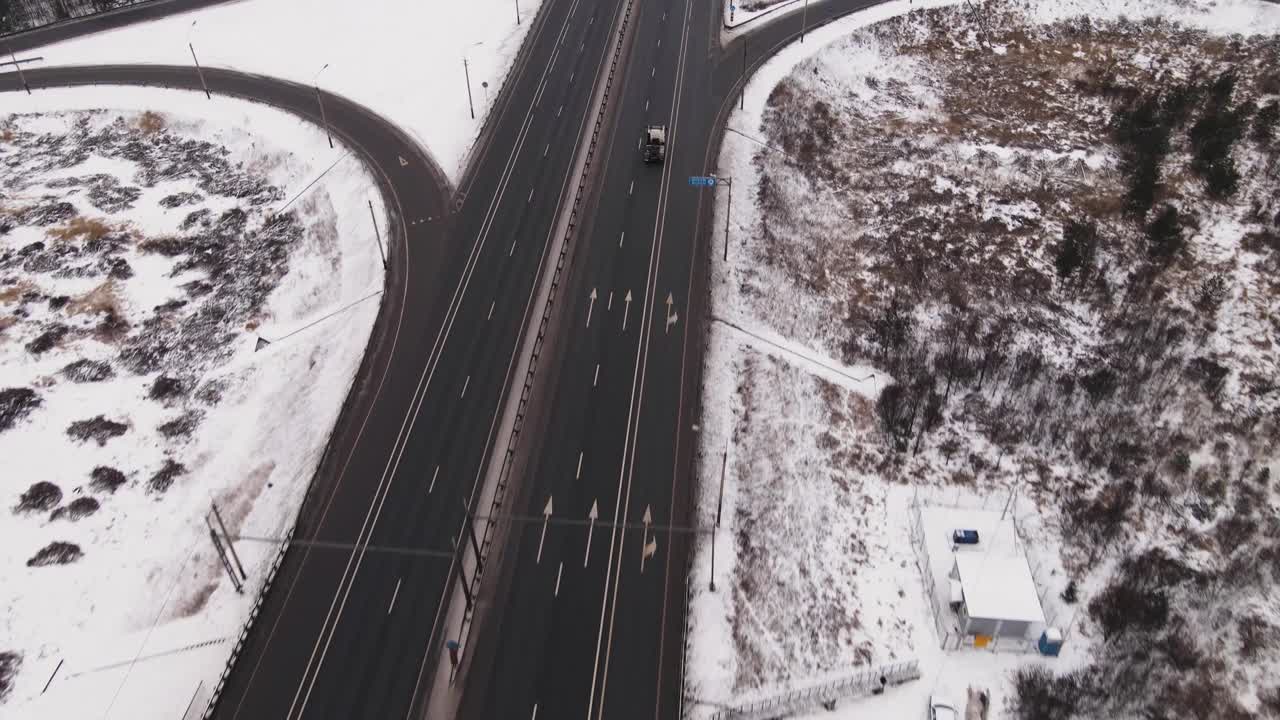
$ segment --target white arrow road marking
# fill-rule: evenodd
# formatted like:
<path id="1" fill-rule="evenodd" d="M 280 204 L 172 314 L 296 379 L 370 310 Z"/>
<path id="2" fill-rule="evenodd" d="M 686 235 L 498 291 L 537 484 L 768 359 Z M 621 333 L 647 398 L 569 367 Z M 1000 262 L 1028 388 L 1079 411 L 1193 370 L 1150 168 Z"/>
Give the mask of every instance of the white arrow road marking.
<path id="1" fill-rule="evenodd" d="M 599 515 L 598 506 L 598 501 L 594 500 L 588 516 L 590 521 L 589 526 L 589 531 L 584 558 L 583 566 L 587 567 L 589 559 L 595 521 L 597 520 Z"/>
<path id="2" fill-rule="evenodd" d="M 589 296 L 590 303 L 585 326 L 589 328 L 594 304 L 598 296 L 596 288 L 593 288 Z"/>
<path id="3" fill-rule="evenodd" d="M 561 578 L 563 570 L 563 560 L 559 564 L 556 581 L 553 597 L 558 597 L 558 592 L 560 585 Z"/>
<path id="4" fill-rule="evenodd" d="M 629 289 L 624 299 L 626 306 L 624 310 L 624 317 L 622 327 L 622 329 L 625 333 L 630 305 L 633 299 L 631 291 Z"/>
<path id="5" fill-rule="evenodd" d="M 394 607 L 398 593 L 401 584 L 401 580 L 402 579 L 398 578 L 387 612 L 388 616 L 392 611 Z"/>
<path id="6" fill-rule="evenodd" d="M 398 156 L 398 158 L 399 162 L 402 167 L 408 166 L 409 163 L 401 156 Z"/>
<path id="7" fill-rule="evenodd" d="M 664 333 L 669 333 L 670 326 L 676 322 L 676 316 L 673 316 L 672 311 L 672 306 L 674 301 L 672 293 L 669 292 L 668 298 L 666 300 L 667 311 L 666 322 Z"/>
<path id="8" fill-rule="evenodd" d="M 433 473 L 431 481 L 429 486 L 428 493 L 429 495 L 433 490 L 441 466 L 437 465 Z"/>
<path id="9" fill-rule="evenodd" d="M 549 519 L 553 511 L 552 498 L 550 495 L 543 511 L 544 521 L 542 529 L 535 563 L 539 565 L 541 556 Z"/>
<path id="10" fill-rule="evenodd" d="M 652 522 L 652 518 L 650 506 L 646 505 L 645 511 L 642 520 L 644 527 L 642 545 L 643 549 L 642 554 L 641 569 L 642 575 L 645 567 L 645 562 L 650 555 L 648 544 L 648 533 Z M 656 541 L 655 539 L 654 549 L 656 552 Z"/>

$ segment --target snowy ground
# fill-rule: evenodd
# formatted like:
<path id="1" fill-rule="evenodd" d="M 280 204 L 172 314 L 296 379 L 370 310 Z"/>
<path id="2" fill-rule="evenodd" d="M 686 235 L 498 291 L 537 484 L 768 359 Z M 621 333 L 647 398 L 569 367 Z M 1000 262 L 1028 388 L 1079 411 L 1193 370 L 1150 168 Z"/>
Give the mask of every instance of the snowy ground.
<path id="1" fill-rule="evenodd" d="M 805 0 L 725 0 L 723 10 L 723 24 L 728 29 L 733 29 L 754 20 L 760 16 L 772 13 L 780 13 L 789 6 L 801 7 Z M 822 0 L 810 0 L 810 2 L 818 2 Z"/>
<path id="2" fill-rule="evenodd" d="M 358 102 L 398 124 L 427 149 L 455 184 L 465 167 L 468 153 L 542 0 L 470 0 L 466 3 L 410 0 L 372 0 L 354 5 L 344 0 L 255 0 L 228 4 L 45 47 L 40 50 L 45 65 L 125 63 L 191 64 L 190 41 L 202 65 L 231 68 L 319 86 Z M 469 112 L 463 61 L 468 62 L 476 119 Z"/>
<path id="3" fill-rule="evenodd" d="M 1276 144 L 1245 133 L 1230 152 L 1241 179 L 1234 196 L 1214 200 L 1190 164 L 1192 127 L 1208 128 L 1214 81 L 1224 68 L 1236 68 L 1237 90 L 1226 119 L 1254 114 L 1280 97 L 1274 39 L 1222 40 L 1215 33 L 1278 33 L 1280 8 L 1244 0 L 1009 2 L 947 8 L 948 2 L 891 2 L 820 29 L 761 68 L 747 86 L 746 109 L 732 115 L 726 140 L 717 171 L 734 179 L 729 264 L 716 255 L 701 457 L 702 519 L 713 518 L 723 453 L 728 459 L 723 526 L 716 540 L 717 593 L 709 593 L 710 548 L 700 547 L 694 562 L 689 690 L 697 714 L 897 659 L 919 658 L 925 677 L 882 696 L 848 703 L 836 716 L 883 719 L 920 716 L 931 691 L 959 700 L 970 683 L 993 690 L 995 717 L 1048 718 L 1027 699 L 1040 690 L 1075 707 L 1055 717 L 1129 717 L 1160 701 L 1193 708 L 1195 717 L 1270 717 L 1280 715 L 1280 694 L 1271 678 L 1280 645 L 1280 614 L 1266 604 L 1280 578 L 1280 502 L 1268 483 L 1278 468 L 1271 379 L 1278 372 L 1275 282 Z M 1072 630 L 1059 659 L 971 650 L 943 652 L 909 543 L 908 502 L 921 489 L 978 502 L 1007 498 L 1017 488 L 1022 517 L 1038 531 L 1030 545 L 1053 619 Z M 1175 108 L 1177 81 L 1193 88 L 1185 125 L 1175 126 L 1147 220 L 1125 209 L 1128 155 L 1115 139 L 1118 108 L 1150 87 L 1166 88 L 1165 108 Z M 1065 230 L 1080 219 L 1095 221 L 1100 239 L 1078 271 L 1067 260 Z M 1170 260 L 1158 254 L 1154 219 L 1168 205 L 1180 209 L 1184 240 Z M 1016 680 L 1014 671 L 1042 665 L 1071 681 Z M 1144 648 L 1156 648 L 1155 670 L 1134 664 Z M 1124 314 L 1126 295 L 1153 323 Z M 1078 602 L 1060 599 L 1069 579 L 1077 582 Z M 1130 597 L 1156 598 L 1160 605 L 1124 607 Z M 1262 545 L 1238 553 L 1242 537 Z M 883 23 L 912 9 L 939 8 Z"/>
<path id="4" fill-rule="evenodd" d="M 156 89 L 47 90 L 22 99 L 23 113 L 0 117 L 0 386 L 9 396 L 0 436 L 1 477 L 0 650 L 21 655 L 0 718 L 179 718 L 193 700 L 198 709 L 219 675 L 276 546 L 241 542 L 236 546 L 250 578 L 245 594 L 237 595 L 219 565 L 203 517 L 216 501 L 231 534 L 278 537 L 290 526 L 360 362 L 381 297 L 383 271 L 366 202 L 371 199 L 385 228 L 385 212 L 371 176 L 343 147 L 331 150 L 322 131 L 265 105 Z M 68 564 L 34 565 L 29 561 L 52 542 L 75 545 Z M 97 437 L 72 438 L 74 423 L 99 417 Z M 59 662 L 63 663 L 46 694 L 41 692 Z M 258 337 L 274 341 L 255 353 Z"/>

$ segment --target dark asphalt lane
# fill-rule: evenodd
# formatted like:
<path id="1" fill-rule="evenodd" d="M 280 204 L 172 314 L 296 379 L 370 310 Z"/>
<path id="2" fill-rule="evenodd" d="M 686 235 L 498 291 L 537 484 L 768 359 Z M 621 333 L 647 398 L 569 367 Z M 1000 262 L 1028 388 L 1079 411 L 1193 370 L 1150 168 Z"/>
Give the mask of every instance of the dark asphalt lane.
<path id="1" fill-rule="evenodd" d="M 473 503 L 504 386 L 567 175 L 595 72 L 607 44 L 609 25 L 592 16 L 609 5 L 567 0 L 549 0 L 529 38 L 529 48 L 496 112 L 489 146 L 478 154 L 479 167 L 468 173 L 471 200 L 450 216 L 443 177 L 404 138 L 380 139 L 395 129 L 363 116 L 354 105 L 326 95 L 326 108 L 337 133 L 350 143 L 376 144 L 373 166 L 388 169 L 404 199 L 401 203 L 412 263 L 393 255 L 401 274 L 390 285 L 405 292 L 398 306 L 404 313 L 382 330 L 384 382 L 358 391 L 365 405 L 345 414 L 331 451 L 307 502 L 297 536 L 357 543 L 447 550 L 464 516 L 464 503 Z M 443 638 L 435 632 L 449 568 L 448 558 L 404 557 L 307 549 L 290 552 L 222 697 L 217 716 L 232 718 L 323 717 L 407 717 L 423 703 L 426 688 L 420 681 L 439 659 Z M 198 87 L 198 79 L 190 68 L 41 69 L 27 74 L 30 84 L 108 82 Z M 212 70 L 205 72 L 213 91 L 257 98 L 310 117 L 314 96 L 308 88 Z"/>
<path id="2" fill-rule="evenodd" d="M 550 420 L 522 479 L 528 487 L 516 514 L 540 517 L 548 497 L 554 497 L 554 516 L 580 523 L 593 502 L 598 502 L 601 523 L 591 536 L 590 564 L 583 568 L 588 532 L 581 524 L 550 525 L 538 557 L 542 525 L 531 521 L 510 534 L 502 561 L 516 563 L 503 590 L 506 605 L 481 630 L 495 636 L 490 659 L 468 678 L 461 718 L 530 717 L 562 718 L 676 718 L 681 708 L 685 573 L 690 534 L 665 530 L 647 534 L 638 526 L 647 508 L 656 526 L 689 526 L 694 447 L 706 316 L 708 252 L 720 252 L 719 235 L 709 226 L 717 190 L 689 188 L 687 177 L 713 172 L 724 123 L 738 96 L 745 42 L 748 73 L 800 34 L 801 13 L 780 16 L 721 49 L 719 4 L 700 0 L 657 0 L 644 4 L 626 65 L 625 88 L 587 239 L 566 292 L 565 327 L 557 338 L 558 367 L 551 374 Z M 670 122 L 673 133 L 665 167 L 643 165 L 638 145 L 645 124 Z M 809 7 L 809 29 L 872 3 L 830 1 Z M 626 333 L 622 331 L 618 301 L 630 290 L 634 297 Z M 657 554 L 640 563 L 645 539 L 657 541 Z M 667 327 L 665 300 L 670 293 L 678 322 Z M 652 317 L 644 320 L 644 302 L 653 299 Z M 615 532 L 607 526 L 615 521 L 630 525 Z"/>

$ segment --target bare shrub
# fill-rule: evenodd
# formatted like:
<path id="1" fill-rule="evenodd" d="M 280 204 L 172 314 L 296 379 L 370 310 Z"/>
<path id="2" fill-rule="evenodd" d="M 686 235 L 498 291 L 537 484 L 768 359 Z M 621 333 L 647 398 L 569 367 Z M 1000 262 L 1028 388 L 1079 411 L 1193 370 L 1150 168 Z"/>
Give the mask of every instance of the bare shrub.
<path id="1" fill-rule="evenodd" d="M 70 333 L 70 328 L 60 323 L 54 323 L 46 327 L 43 332 L 24 346 L 32 355 L 40 355 L 58 345 Z"/>
<path id="2" fill-rule="evenodd" d="M 65 366 L 61 371 L 63 375 L 73 382 L 80 383 L 93 383 L 111 379 L 114 375 L 114 370 L 108 361 L 93 361 L 85 359 L 81 359 Z"/>
<path id="3" fill-rule="evenodd" d="M 158 426 L 157 431 L 166 438 L 171 439 L 190 436 L 198 425 L 202 417 L 202 412 L 193 410 L 183 414 Z"/>
<path id="4" fill-rule="evenodd" d="M 117 289 L 114 280 L 108 280 L 90 291 L 70 301 L 66 307 L 66 311 L 72 315 L 88 313 L 93 314 L 120 315 L 120 302 L 117 296 Z"/>
<path id="5" fill-rule="evenodd" d="M 127 482 L 127 478 L 124 473 L 117 469 L 106 466 L 96 466 L 91 473 L 91 486 L 95 491 L 113 493 L 121 486 Z"/>
<path id="6" fill-rule="evenodd" d="M 28 567 L 39 567 L 53 565 L 65 565 L 76 561 L 82 557 L 83 553 L 78 545 L 66 542 L 56 541 L 50 543 L 40 550 L 31 558 L 26 563 Z"/>
<path id="7" fill-rule="evenodd" d="M 0 703 L 2 703 L 11 692 L 13 685 L 13 678 L 17 675 L 22 663 L 22 655 L 12 651 L 0 651 Z"/>
<path id="8" fill-rule="evenodd" d="M 93 440 L 97 442 L 100 447 L 105 445 L 108 440 L 124 434 L 128 429 L 128 425 L 106 419 L 102 414 L 91 419 L 73 422 L 66 431 L 68 435 L 75 439 L 82 441 Z"/>
<path id="9" fill-rule="evenodd" d="M 46 481 L 40 481 L 32 484 L 20 497 L 18 503 L 13 510 L 17 512 L 41 512 L 49 510 L 59 504 L 63 497 L 63 492 L 56 484 Z"/>
<path id="10" fill-rule="evenodd" d="M 1237 625 L 1237 632 L 1240 643 L 1242 657 L 1248 660 L 1257 660 L 1260 650 L 1272 646 L 1280 636 L 1277 628 L 1260 615 L 1252 614 L 1239 619 Z"/>
<path id="11" fill-rule="evenodd" d="M 161 114 L 148 110 L 141 115 L 138 120 L 138 128 L 145 134 L 153 134 L 164 130 L 166 126 L 165 119 Z"/>
<path id="12" fill-rule="evenodd" d="M 86 218 L 82 216 L 75 216 L 64 227 L 48 230 L 47 234 L 56 239 L 63 241 L 70 241 L 80 239 L 92 241 L 100 240 L 113 232 L 113 228 L 101 220 Z"/>
<path id="13" fill-rule="evenodd" d="M 1012 713 L 1019 720 L 1066 720 L 1077 717 L 1084 691 L 1076 674 L 1054 675 L 1052 671 L 1043 667 L 1023 667 L 1014 674 L 1014 691 L 1012 701 Z"/>
<path id="14" fill-rule="evenodd" d="M 72 521 L 77 521 L 93 514 L 100 508 L 100 504 L 95 498 L 89 497 L 78 497 L 66 506 L 55 509 L 51 515 L 51 520 L 56 520 L 65 517 Z"/>
<path id="15" fill-rule="evenodd" d="M 187 395 L 189 390 L 185 382 L 177 378 L 166 375 L 160 375 L 152 384 L 148 393 L 148 399 L 162 401 Z"/>
<path id="16" fill-rule="evenodd" d="M 20 420 L 24 418 L 33 410 L 42 404 L 42 400 L 36 392 L 28 388 L 7 388 L 0 391 L 0 432 L 10 429 Z"/>
<path id="17" fill-rule="evenodd" d="M 187 471 L 184 465 L 167 457 L 164 464 L 148 481 L 148 491 L 155 493 L 164 493 L 171 486 L 178 476 L 186 474 Z"/>

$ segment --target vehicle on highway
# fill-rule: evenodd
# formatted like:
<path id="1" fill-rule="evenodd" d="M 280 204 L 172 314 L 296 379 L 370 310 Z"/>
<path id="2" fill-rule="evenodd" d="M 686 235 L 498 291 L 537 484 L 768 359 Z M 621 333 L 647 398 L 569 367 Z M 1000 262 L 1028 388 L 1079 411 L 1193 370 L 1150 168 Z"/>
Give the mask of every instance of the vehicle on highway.
<path id="1" fill-rule="evenodd" d="M 662 163 L 665 158 L 665 150 L 667 129 L 665 125 L 648 125 L 645 132 L 643 158 L 645 163 Z"/>

